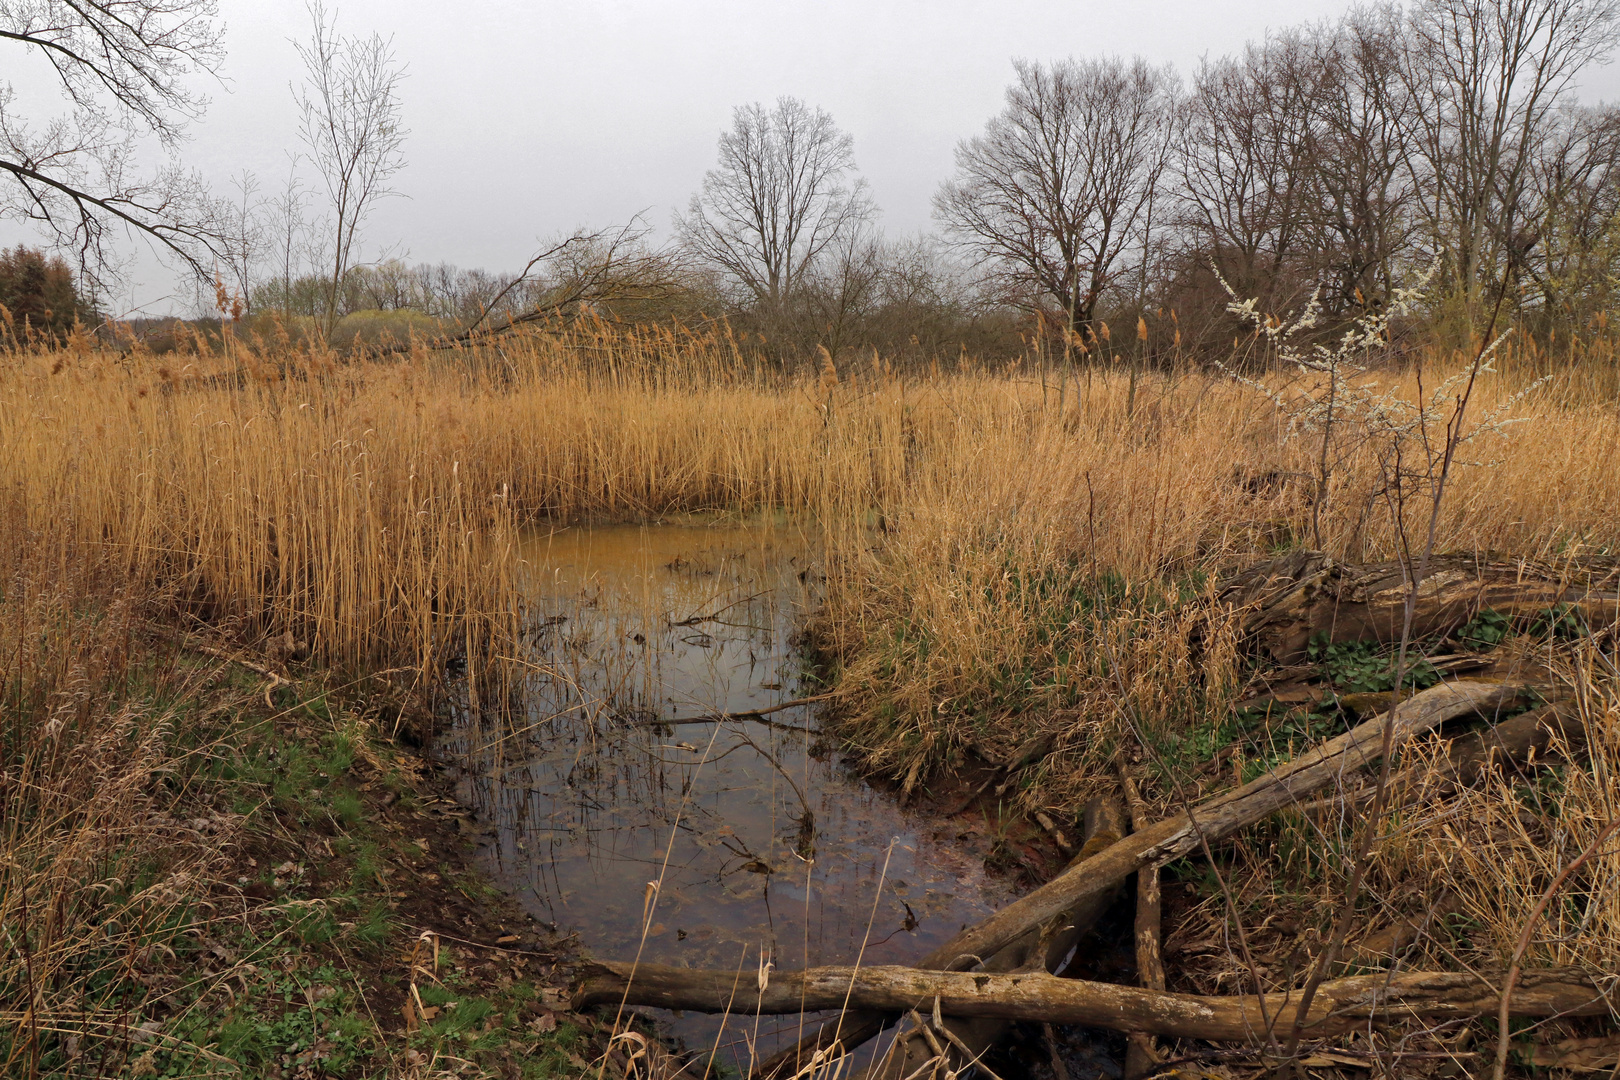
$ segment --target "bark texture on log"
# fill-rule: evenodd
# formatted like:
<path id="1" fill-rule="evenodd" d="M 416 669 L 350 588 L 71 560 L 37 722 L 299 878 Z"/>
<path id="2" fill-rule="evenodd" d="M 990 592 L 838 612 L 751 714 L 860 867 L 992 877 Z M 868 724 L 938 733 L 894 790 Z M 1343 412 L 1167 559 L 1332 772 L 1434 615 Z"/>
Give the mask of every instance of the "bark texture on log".
<path id="1" fill-rule="evenodd" d="M 1423 764 L 1406 767 L 1391 780 L 1395 806 L 1411 805 L 1428 799 L 1446 797 L 1477 783 L 1487 769 L 1509 767 L 1522 773 L 1531 768 L 1580 759 L 1587 745 L 1586 726 L 1572 702 L 1559 702 L 1537 708 L 1483 730 L 1458 737 L 1449 744 L 1445 759 L 1434 766 Z M 1359 808 L 1371 799 L 1375 790 L 1369 785 L 1354 793 L 1317 799 L 1298 808 L 1303 812 L 1345 812 Z"/>
<path id="2" fill-rule="evenodd" d="M 1484 731 L 1470 734 L 1454 740 L 1448 750 L 1448 774 L 1445 778 L 1448 791 L 1474 784 L 1485 770 L 1496 766 L 1554 760 L 1555 749 L 1560 748 L 1572 756 L 1584 753 L 1587 740 L 1586 727 L 1573 703 L 1563 702 L 1546 705 L 1499 723 Z"/>
<path id="3" fill-rule="evenodd" d="M 1243 609 L 1242 631 L 1278 663 L 1291 664 L 1304 660 L 1308 643 L 1319 635 L 1332 642 L 1367 640 L 1397 642 L 1402 631 L 1407 588 L 1400 563 L 1344 564 L 1318 552 L 1299 551 L 1260 563 L 1225 580 L 1217 597 L 1231 607 Z M 1463 556 L 1437 556 L 1419 588 L 1412 631 L 1414 638 L 1450 633 L 1487 608 L 1519 621 L 1526 621 L 1561 603 L 1579 611 L 1595 629 L 1620 622 L 1620 558 L 1590 557 L 1557 564 Z"/>
<path id="4" fill-rule="evenodd" d="M 1280 766 L 1249 784 L 1205 801 L 1195 808 L 1191 821 L 1182 813 L 1123 839 L 1059 874 L 1056 878 L 925 956 L 916 965 L 919 969 L 941 970 L 980 965 L 1018 938 L 1057 916 L 1107 895 L 1142 868 L 1163 863 L 1198 849 L 1202 839 L 1214 843 L 1377 761 L 1381 749 L 1384 717 L 1376 717 Z M 1459 716 L 1476 713 L 1489 717 L 1520 699 L 1520 688 L 1473 682 L 1438 685 L 1413 696 L 1395 710 L 1391 747 L 1398 748 L 1416 734 Z M 829 1046 L 835 1025 L 828 1024 L 760 1064 L 755 1076 L 792 1075 L 797 1066 Z M 843 1016 L 837 1024 L 838 1039 L 851 1049 L 877 1034 L 887 1021 L 883 1016 Z"/>
<path id="5" fill-rule="evenodd" d="M 900 1013 L 912 1009 L 929 1015 L 937 997 L 941 1013 L 1016 1021 L 1064 1023 L 1173 1037 L 1249 1043 L 1266 1038 L 1266 1016 L 1278 1030 L 1293 1024 L 1299 993 L 1271 993 L 1264 996 L 1205 997 L 1062 978 L 1043 973 L 994 974 L 933 972 L 897 966 L 819 968 L 772 973 L 768 987 L 759 991 L 754 973 L 618 963 L 591 964 L 574 998 L 574 1008 L 616 1003 L 735 1014 L 783 1014 L 844 1008 Z M 1373 1026 L 1389 1026 L 1420 1019 L 1431 1023 L 1494 1014 L 1501 1004 L 1497 985 L 1477 974 L 1446 972 L 1406 972 L 1351 976 L 1324 982 L 1304 1024 L 1306 1038 L 1325 1038 Z M 1578 969 L 1552 969 L 1522 973 L 1510 1003 L 1514 1017 L 1606 1015 L 1620 1004 L 1596 976 Z"/>

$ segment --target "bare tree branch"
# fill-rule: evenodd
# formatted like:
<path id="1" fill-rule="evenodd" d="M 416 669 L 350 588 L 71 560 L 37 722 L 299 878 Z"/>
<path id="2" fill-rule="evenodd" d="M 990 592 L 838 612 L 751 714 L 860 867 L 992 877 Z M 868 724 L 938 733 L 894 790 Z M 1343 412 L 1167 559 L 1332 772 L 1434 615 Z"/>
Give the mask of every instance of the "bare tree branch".
<path id="1" fill-rule="evenodd" d="M 198 177 L 172 164 L 141 180 L 133 177 L 136 136 L 148 132 L 171 148 L 182 138 L 187 121 L 200 115 L 207 102 L 186 81 L 197 72 L 214 73 L 223 56 L 215 0 L 0 0 L 0 41 L 37 51 L 51 66 L 72 109 L 36 130 L 11 111 L 11 85 L 0 82 L 0 170 L 14 186 L 0 189 L 0 217 L 31 222 L 42 229 L 53 246 L 74 250 L 83 276 L 94 289 L 117 275 L 109 228 L 118 226 L 156 241 L 197 276 L 208 276 L 212 262 L 229 251 L 231 242 L 221 212 Z"/>

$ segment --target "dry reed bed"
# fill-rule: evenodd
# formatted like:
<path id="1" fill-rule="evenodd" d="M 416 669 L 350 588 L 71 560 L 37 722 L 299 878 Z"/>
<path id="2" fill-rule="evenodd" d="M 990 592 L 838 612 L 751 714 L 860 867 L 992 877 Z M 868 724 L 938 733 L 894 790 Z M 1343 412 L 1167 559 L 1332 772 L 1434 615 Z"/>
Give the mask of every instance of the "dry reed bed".
<path id="1" fill-rule="evenodd" d="M 1074 742 L 1107 752 L 1095 725 L 1117 728 L 1117 699 L 1132 700 L 1141 723 L 1180 725 L 1221 714 L 1235 689 L 1237 656 L 1220 638 L 1193 651 L 1187 636 L 1201 614 L 1177 602 L 1198 595 L 1210 572 L 1312 541 L 1313 444 L 1287 439 L 1268 402 L 1241 386 L 1197 376 L 1159 382 L 1130 415 L 1124 379 L 1098 380 L 1062 420 L 1042 416 L 1016 383 L 964 377 L 938 390 L 955 407 L 1011 416 L 1021 404 L 1032 418 L 1025 428 L 960 425 L 929 466 L 915 471 L 901 498 L 883 507 L 888 530 L 880 545 L 842 545 L 823 634 L 854 694 L 852 736 L 882 765 L 913 784 L 950 748 L 972 744 L 998 757 L 1048 723 Z M 1543 558 L 1578 547 L 1614 548 L 1620 540 L 1620 473 L 1609 465 L 1620 445 L 1620 422 L 1610 410 L 1563 406 L 1549 385 L 1517 409 L 1534 418 L 1470 448 L 1488 461 L 1460 468 L 1444 505 L 1436 541 L 1441 551 L 1499 551 Z M 1342 559 L 1393 558 L 1399 542 L 1374 449 L 1362 445 L 1335 470 L 1320 509 L 1321 547 Z M 1478 415 L 1518 389 L 1511 381 L 1490 381 Z M 1413 505 L 1405 525 L 1411 535 L 1422 535 L 1424 506 Z"/>
<path id="2" fill-rule="evenodd" d="M 289 635 L 330 665 L 435 667 L 449 654 L 498 648 L 520 618 L 513 590 L 514 531 L 533 519 L 632 518 L 684 511 L 780 509 L 819 520 L 828 540 L 830 589 L 820 642 L 842 665 L 854 735 L 878 765 L 914 781 L 946 752 L 1005 714 L 1096 713 L 1086 702 L 1143 670 L 1158 714 L 1211 707 L 1183 690 L 1225 694 L 1233 660 L 1220 650 L 1179 651 L 1173 601 L 1196 591 L 1205 572 L 1312 539 L 1313 445 L 1286 437 L 1270 403 L 1250 389 L 1203 373 L 1146 379 L 1133 396 L 1124 372 L 976 371 L 898 378 L 874 357 L 794 378 L 749 366 L 727 339 L 596 331 L 566 339 L 536 334 L 482 350 L 340 365 L 329 355 L 246 348 L 174 358 L 75 351 L 14 356 L 0 372 L 0 449 L 14 513 L 45 540 L 106 550 L 129 577 L 188 597 L 198 614 L 249 643 Z M 1575 545 L 1613 546 L 1620 531 L 1619 417 L 1612 408 L 1566 403 L 1557 381 L 1518 406 L 1534 420 L 1475 450 L 1501 464 L 1462 467 L 1444 508 L 1438 547 L 1545 555 Z M 1396 542 L 1373 453 L 1363 448 L 1340 463 L 1319 509 L 1322 548 L 1348 558 L 1385 558 Z M 1487 381 L 1478 413 L 1523 385 L 1518 375 Z"/>

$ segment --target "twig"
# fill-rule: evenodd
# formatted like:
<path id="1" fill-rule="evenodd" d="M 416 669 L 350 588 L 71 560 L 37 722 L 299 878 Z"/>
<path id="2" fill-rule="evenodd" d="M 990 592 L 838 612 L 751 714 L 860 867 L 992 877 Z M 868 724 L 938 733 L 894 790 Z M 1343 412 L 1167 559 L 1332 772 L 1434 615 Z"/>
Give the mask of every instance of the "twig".
<path id="1" fill-rule="evenodd" d="M 704 714 L 692 717 L 672 718 L 655 717 L 633 722 L 632 726 L 645 727 L 674 727 L 701 724 L 716 724 L 743 721 L 757 723 L 774 729 L 809 734 L 818 734 L 817 729 L 801 725 L 789 724 L 765 718 L 770 714 L 839 696 L 835 691 L 804 698 L 757 710 Z"/>
<path id="2" fill-rule="evenodd" d="M 1036 821 L 1050 836 L 1059 849 L 1066 855 L 1072 856 L 1077 852 L 1074 844 L 1050 816 L 1043 811 L 1036 811 L 1034 817 Z"/>
<path id="3" fill-rule="evenodd" d="M 813 729 L 763 721 L 763 717 L 789 709 L 831 699 L 840 695 L 837 690 L 794 700 L 761 709 L 713 713 L 681 718 L 655 718 L 637 722 L 639 726 L 674 726 L 747 720 L 764 722 L 784 729 L 813 732 Z"/>
<path id="4" fill-rule="evenodd" d="M 1062 1059 L 1053 1027 L 1050 1023 L 1042 1023 L 1042 1030 L 1043 1040 L 1047 1049 L 1055 1080 L 1069 1080 L 1069 1075 L 1065 1064 Z"/>
<path id="5" fill-rule="evenodd" d="M 945 1057 L 945 1051 L 922 1018 L 915 1009 L 909 1010 L 907 1015 L 914 1025 L 928 1043 L 936 1058 L 941 1058 Z"/>
<path id="6" fill-rule="evenodd" d="M 981 1055 L 976 1055 L 946 1024 L 940 1024 L 937 1030 L 960 1052 L 967 1058 L 968 1064 L 963 1071 L 973 1068 L 981 1070 L 992 1080 L 1002 1080 L 1002 1078 L 981 1060 Z"/>
<path id="7" fill-rule="evenodd" d="M 1533 929 L 1553 897 L 1575 871 L 1594 855 L 1605 840 L 1620 827 L 1620 818 L 1616 818 L 1603 828 L 1589 845 L 1563 870 L 1542 895 L 1527 919 L 1518 942 L 1503 985 L 1498 1014 L 1499 1035 L 1493 1074 L 1494 1080 L 1504 1080 L 1506 1066 L 1511 1040 L 1509 1021 L 1511 1014 L 1511 998 L 1518 979 L 1523 958 L 1528 949 Z"/>
<path id="8" fill-rule="evenodd" d="M 1121 674 L 1125 669 L 1111 647 L 1105 643 L 1105 651 L 1119 691 L 1122 712 L 1139 746 L 1152 755 L 1163 772 L 1173 777 L 1176 799 L 1186 816 L 1187 822 L 1221 891 L 1228 920 L 1235 932 L 1242 958 L 1255 988 L 1255 998 L 1260 1004 L 1267 1042 L 1274 1042 L 1274 1017 L 1267 1014 L 1264 1003 L 1265 987 L 1252 953 L 1239 909 L 1229 884 L 1213 854 L 1208 837 L 1199 823 L 1195 808 L 1180 777 L 1176 776 L 1147 737 L 1132 707 L 1128 689 Z M 1386 737 L 1393 727 L 1393 708 L 1391 718 L 1385 726 Z M 1383 751 L 1387 756 L 1389 749 L 1387 738 Z M 1144 867 L 1139 873 L 1152 867 Z"/>

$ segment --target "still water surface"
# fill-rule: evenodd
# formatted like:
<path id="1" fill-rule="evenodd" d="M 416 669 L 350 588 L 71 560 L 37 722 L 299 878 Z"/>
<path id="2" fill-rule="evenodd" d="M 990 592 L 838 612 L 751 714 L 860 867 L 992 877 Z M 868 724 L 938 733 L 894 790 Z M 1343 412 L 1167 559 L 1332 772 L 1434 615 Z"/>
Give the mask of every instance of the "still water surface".
<path id="1" fill-rule="evenodd" d="M 528 537 L 524 550 L 525 586 L 534 611 L 524 718 L 509 732 L 459 732 L 470 800 L 497 832 L 486 853 L 491 869 L 537 917 L 577 934 L 595 957 L 756 971 L 762 953 L 783 968 L 836 963 L 903 963 L 913 960 L 1008 899 L 1005 888 L 984 876 L 982 843 L 900 809 L 892 797 L 868 786 L 817 744 L 815 706 L 795 706 L 759 721 L 700 719 L 772 706 L 817 692 L 793 644 L 795 629 L 816 602 L 818 571 L 813 540 L 791 525 L 682 523 L 547 530 Z M 747 1032 L 765 1052 L 776 1044 L 775 1029 L 794 1035 L 798 1019 L 734 1020 L 723 1034 L 717 1017 L 665 1015 L 668 1030 L 692 1048 L 731 1047 L 721 1057 L 747 1060 L 737 1041 Z"/>

